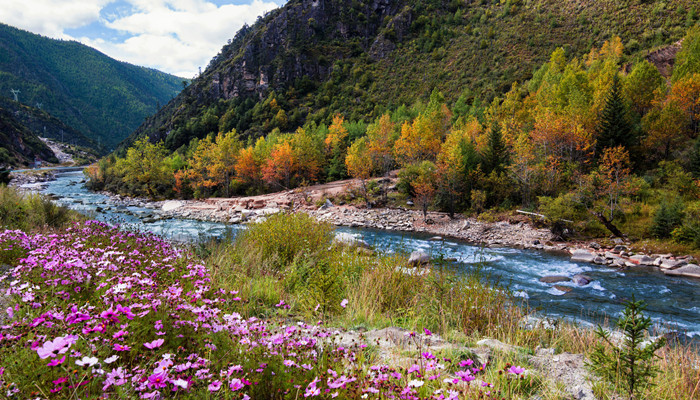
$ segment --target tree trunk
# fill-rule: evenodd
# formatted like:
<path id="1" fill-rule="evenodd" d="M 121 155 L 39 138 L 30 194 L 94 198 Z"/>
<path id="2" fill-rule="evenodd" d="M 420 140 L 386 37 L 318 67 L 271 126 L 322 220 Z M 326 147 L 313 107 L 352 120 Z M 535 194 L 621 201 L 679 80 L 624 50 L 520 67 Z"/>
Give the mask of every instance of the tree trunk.
<path id="1" fill-rule="evenodd" d="M 625 236 L 616 226 L 612 224 L 612 217 L 610 220 L 606 219 L 604 215 L 602 213 L 598 212 L 592 212 L 592 214 L 598 218 L 601 222 L 614 236 L 621 238 L 625 237 Z"/>

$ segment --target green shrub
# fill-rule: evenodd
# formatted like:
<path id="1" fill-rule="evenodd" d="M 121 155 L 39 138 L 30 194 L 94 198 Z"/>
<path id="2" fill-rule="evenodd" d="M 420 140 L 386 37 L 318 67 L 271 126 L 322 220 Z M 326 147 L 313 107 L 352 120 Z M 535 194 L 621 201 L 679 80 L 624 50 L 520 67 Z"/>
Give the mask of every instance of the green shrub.
<path id="1" fill-rule="evenodd" d="M 676 227 L 680 226 L 683 220 L 684 213 L 683 212 L 683 203 L 677 200 L 672 203 L 665 202 L 661 203 L 654 216 L 651 229 L 653 235 L 658 238 L 668 238 Z"/>
<path id="2" fill-rule="evenodd" d="M 79 214 L 70 210 L 65 207 L 59 206 L 42 196 L 33 194 L 23 194 L 14 188 L 0 185 L 0 228 L 7 229 L 35 230 L 36 229 L 55 229 L 67 226 L 71 222 L 82 218 Z"/>
<path id="3" fill-rule="evenodd" d="M 296 257 L 301 256 L 302 258 L 314 256 L 327 250 L 333 240 L 333 227 L 326 223 L 319 222 L 305 213 L 280 213 L 268 217 L 265 221 L 255 224 L 251 224 L 248 229 L 243 232 L 238 240 L 237 245 L 258 251 L 263 262 L 267 263 L 275 272 L 279 272 L 286 266 L 290 265 Z"/>

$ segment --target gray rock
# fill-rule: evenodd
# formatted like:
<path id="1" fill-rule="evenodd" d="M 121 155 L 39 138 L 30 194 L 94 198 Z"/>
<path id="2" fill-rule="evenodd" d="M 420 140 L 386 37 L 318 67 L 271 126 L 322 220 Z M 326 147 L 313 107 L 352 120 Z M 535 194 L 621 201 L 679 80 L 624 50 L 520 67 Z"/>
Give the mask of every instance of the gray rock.
<path id="1" fill-rule="evenodd" d="M 696 278 L 700 279 L 700 266 L 694 264 L 690 264 L 671 270 L 663 270 L 664 274 L 672 276 L 676 276 Z"/>
<path id="2" fill-rule="evenodd" d="M 335 235 L 333 242 L 335 244 L 345 246 L 354 246 L 366 248 L 369 248 L 369 245 L 363 240 L 351 234 L 343 232 L 340 232 Z"/>
<path id="3" fill-rule="evenodd" d="M 410 256 L 408 262 L 409 265 L 413 265 L 415 266 L 428 264 L 430 260 L 430 256 L 426 253 L 423 251 L 419 250 L 417 251 L 413 251 Z"/>
<path id="4" fill-rule="evenodd" d="M 551 283 L 566 282 L 571 281 L 571 278 L 564 276 L 553 275 L 549 276 L 545 276 L 539 279 L 540 282 L 547 283 Z"/>
<path id="5" fill-rule="evenodd" d="M 590 277 L 586 275 L 582 274 L 576 274 L 572 279 L 574 283 L 575 283 L 579 286 L 585 286 L 589 284 L 593 279 Z"/>
<path id="6" fill-rule="evenodd" d="M 687 264 L 687 261 L 683 260 L 673 260 L 667 259 L 662 261 L 659 267 L 664 270 L 672 270 L 683 266 Z"/>
<path id="7" fill-rule="evenodd" d="M 407 206 L 413 206 L 414 204 L 414 202 L 410 200 L 409 200 L 406 202 Z"/>
<path id="8" fill-rule="evenodd" d="M 604 265 L 607 264 L 607 259 L 603 257 L 599 256 L 596 256 L 593 261 L 593 263 L 600 265 Z"/>
<path id="9" fill-rule="evenodd" d="M 324 203 L 320 208 L 321 209 L 328 209 L 332 207 L 333 207 L 333 203 L 328 199 L 326 199 Z"/>
<path id="10" fill-rule="evenodd" d="M 591 242 L 589 245 L 589 247 L 594 248 L 592 249 L 599 250 L 601 248 L 600 244 L 599 244 L 596 242 Z"/>
<path id="11" fill-rule="evenodd" d="M 579 249 L 575 250 L 574 250 L 572 254 L 571 261 L 576 262 L 581 262 L 592 263 L 594 260 L 596 256 L 597 255 L 593 253 L 585 250 Z"/>
<path id="12" fill-rule="evenodd" d="M 626 246 L 619 244 L 615 246 L 612 251 L 615 252 L 619 253 L 625 251 L 629 250 L 628 249 Z"/>
<path id="13" fill-rule="evenodd" d="M 634 255 L 630 257 L 630 261 L 637 264 L 646 266 L 653 265 L 654 261 L 654 259 L 646 255 L 640 254 L 642 255 Z"/>

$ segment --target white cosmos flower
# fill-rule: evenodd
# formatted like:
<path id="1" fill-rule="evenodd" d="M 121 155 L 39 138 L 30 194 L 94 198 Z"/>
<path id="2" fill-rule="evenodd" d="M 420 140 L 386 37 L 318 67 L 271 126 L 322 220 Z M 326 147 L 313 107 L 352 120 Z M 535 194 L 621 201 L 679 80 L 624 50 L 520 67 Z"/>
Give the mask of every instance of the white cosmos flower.
<path id="1" fill-rule="evenodd" d="M 412 380 L 408 382 L 408 387 L 412 387 L 417 388 L 423 386 L 424 382 L 425 381 L 417 380 Z"/>
<path id="2" fill-rule="evenodd" d="M 85 356 L 81 359 L 76 361 L 77 366 L 92 366 L 98 363 L 98 358 L 96 357 L 91 357 Z"/>
<path id="3" fill-rule="evenodd" d="M 117 355 L 112 355 L 104 360 L 104 361 L 106 364 L 110 364 L 117 360 L 120 357 Z"/>

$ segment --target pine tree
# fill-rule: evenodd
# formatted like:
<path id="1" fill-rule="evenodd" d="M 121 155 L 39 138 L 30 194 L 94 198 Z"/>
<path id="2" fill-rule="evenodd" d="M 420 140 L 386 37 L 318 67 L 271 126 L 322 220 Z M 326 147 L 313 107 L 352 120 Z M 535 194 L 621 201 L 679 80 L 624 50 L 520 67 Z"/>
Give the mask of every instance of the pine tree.
<path id="1" fill-rule="evenodd" d="M 628 117 L 625 103 L 621 91 L 621 85 L 617 73 L 613 79 L 613 83 L 607 96 L 604 107 L 602 111 L 599 125 L 597 131 L 597 155 L 602 154 L 604 149 L 620 146 L 624 146 L 628 151 L 633 143 L 633 137 L 630 123 Z"/>
<path id="2" fill-rule="evenodd" d="M 484 152 L 482 160 L 484 171 L 488 174 L 494 171 L 499 173 L 505 171 L 505 167 L 508 162 L 508 153 L 504 142 L 502 136 L 500 128 L 497 123 L 494 123 L 491 128 L 488 138 L 487 146 Z"/>
<path id="3" fill-rule="evenodd" d="M 696 140 L 694 148 L 690 156 L 690 171 L 695 178 L 700 178 L 700 138 Z"/>
<path id="4" fill-rule="evenodd" d="M 610 334 L 598 326 L 596 334 L 606 341 L 611 349 L 608 351 L 602 344 L 596 347 L 590 357 L 591 361 L 589 365 L 593 371 L 610 383 L 619 384 L 627 393 L 630 399 L 644 398 L 642 396 L 648 387 L 652 385 L 651 378 L 657 375 L 658 369 L 652 362 L 656 351 L 666 343 L 663 337 L 644 345 L 645 336 L 652 324 L 651 319 L 642 315 L 645 308 L 643 301 L 632 301 L 626 303 L 626 307 L 617 324 L 624 334 L 624 340 L 620 347 L 611 342 Z"/>

